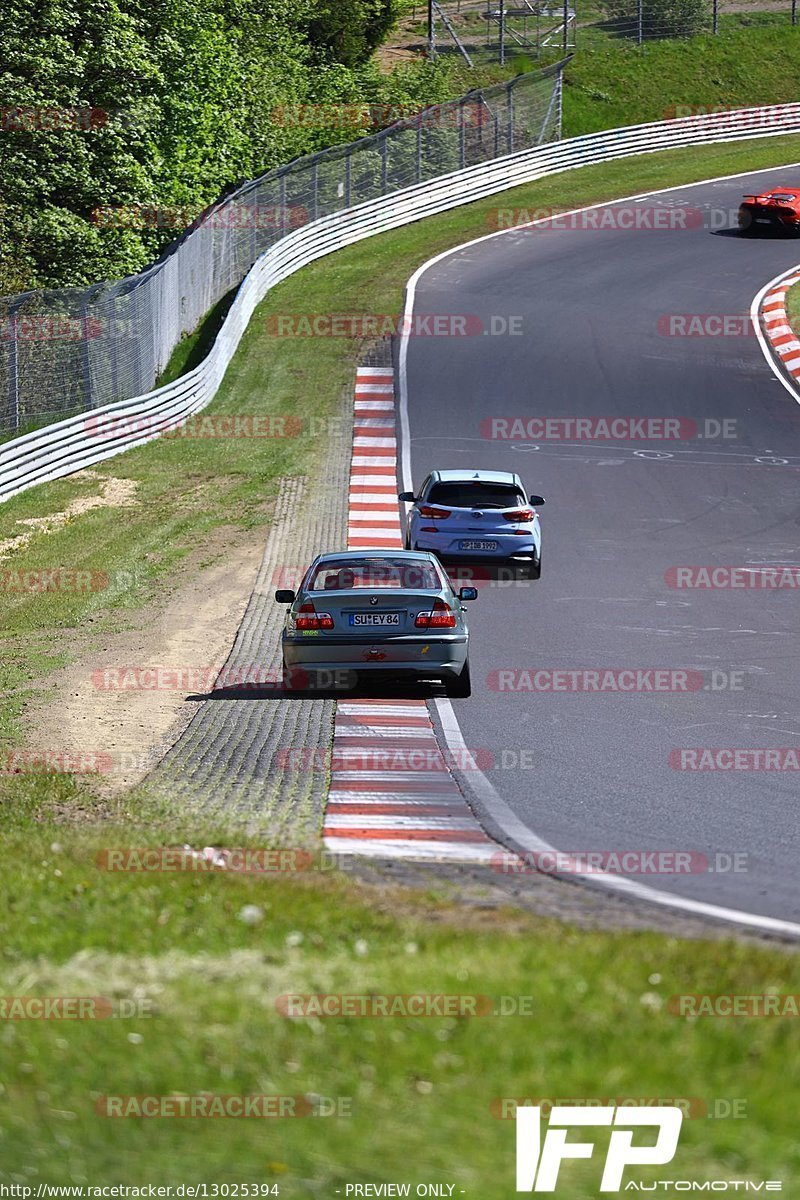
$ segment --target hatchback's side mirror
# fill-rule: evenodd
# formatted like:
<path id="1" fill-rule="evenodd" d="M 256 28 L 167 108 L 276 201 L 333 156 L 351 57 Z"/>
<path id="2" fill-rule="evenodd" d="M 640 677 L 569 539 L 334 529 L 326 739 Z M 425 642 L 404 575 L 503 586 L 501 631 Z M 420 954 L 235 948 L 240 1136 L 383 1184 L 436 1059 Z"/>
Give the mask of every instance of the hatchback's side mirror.
<path id="1" fill-rule="evenodd" d="M 542 495 L 532 494 L 529 498 L 530 504 L 534 506 L 541 506 L 545 504 L 545 499 Z"/>
<path id="2" fill-rule="evenodd" d="M 296 598 L 296 594 L 293 590 L 285 589 L 280 589 L 275 592 L 275 598 L 278 603 L 285 604 L 292 604 Z"/>
<path id="3" fill-rule="evenodd" d="M 403 502 L 413 503 L 416 498 L 412 491 L 406 491 L 398 494 L 398 499 Z"/>
<path id="4" fill-rule="evenodd" d="M 474 587 L 462 587 L 459 591 L 459 599 L 463 602 L 474 601 L 478 596 L 478 590 Z"/>

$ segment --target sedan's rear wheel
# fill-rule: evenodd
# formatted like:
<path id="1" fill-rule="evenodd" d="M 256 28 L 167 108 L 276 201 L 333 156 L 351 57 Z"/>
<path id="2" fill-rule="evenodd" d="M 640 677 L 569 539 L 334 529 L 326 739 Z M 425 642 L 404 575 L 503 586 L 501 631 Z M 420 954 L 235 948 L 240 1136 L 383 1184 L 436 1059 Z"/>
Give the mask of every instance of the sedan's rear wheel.
<path id="1" fill-rule="evenodd" d="M 539 557 L 532 560 L 530 567 L 528 569 L 529 578 L 537 580 L 541 577 L 542 566 L 541 561 L 542 556 L 540 551 Z"/>
<path id="2" fill-rule="evenodd" d="M 461 672 L 458 676 L 450 676 L 444 680 L 445 691 L 447 696 L 451 698 L 469 698 L 471 694 L 471 681 L 469 660 L 467 659 Z"/>

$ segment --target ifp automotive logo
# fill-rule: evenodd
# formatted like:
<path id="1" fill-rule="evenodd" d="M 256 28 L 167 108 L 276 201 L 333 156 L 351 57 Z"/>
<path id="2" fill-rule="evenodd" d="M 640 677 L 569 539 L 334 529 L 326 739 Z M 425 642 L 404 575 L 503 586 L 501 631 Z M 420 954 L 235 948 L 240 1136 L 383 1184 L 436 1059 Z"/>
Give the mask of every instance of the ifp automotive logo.
<path id="1" fill-rule="evenodd" d="M 651 1108 L 637 1108 L 620 1105 L 552 1105 L 544 1138 L 541 1129 L 542 1107 L 521 1105 L 516 1109 L 516 1192 L 552 1193 L 556 1191 L 561 1167 L 565 1160 L 592 1159 L 595 1147 L 592 1140 L 566 1140 L 571 1127 L 611 1128 L 599 1189 L 601 1193 L 643 1191 L 670 1194 L 674 1192 L 782 1192 L 782 1180 L 723 1179 L 701 1180 L 674 1178 L 646 1182 L 625 1176 L 626 1168 L 667 1165 L 674 1159 L 677 1151 L 684 1112 L 680 1106 L 666 1104 Z M 634 1144 L 636 1130 L 654 1126 L 657 1132 L 654 1142 L 652 1128 L 642 1135 L 643 1144 Z M 566 1169 L 563 1181 L 565 1188 L 569 1186 L 569 1173 Z"/>
<path id="2" fill-rule="evenodd" d="M 555 1106 L 550 1110 L 549 1126 L 543 1140 L 541 1133 L 541 1110 L 538 1106 L 517 1108 L 517 1192 L 555 1192 L 562 1160 L 592 1158 L 595 1146 L 589 1141 L 567 1142 L 567 1130 L 572 1126 L 591 1127 L 613 1126 L 599 1190 L 603 1192 L 619 1192 L 626 1166 L 661 1165 L 671 1162 L 677 1149 L 683 1115 L 679 1107 L 671 1106 L 650 1110 L 613 1106 L 591 1107 Z M 658 1126 L 658 1134 L 654 1145 L 633 1146 L 633 1129 L 642 1126 Z"/>

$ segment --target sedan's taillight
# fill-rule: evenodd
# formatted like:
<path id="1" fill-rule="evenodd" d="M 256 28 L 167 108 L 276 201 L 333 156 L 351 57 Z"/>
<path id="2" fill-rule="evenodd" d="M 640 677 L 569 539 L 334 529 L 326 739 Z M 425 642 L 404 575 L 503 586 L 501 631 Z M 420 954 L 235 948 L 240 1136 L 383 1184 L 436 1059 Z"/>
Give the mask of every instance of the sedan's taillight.
<path id="1" fill-rule="evenodd" d="M 313 602 L 307 602 L 301 606 L 295 619 L 295 628 L 300 631 L 310 631 L 331 630 L 335 627 L 331 614 L 325 612 L 317 613 Z"/>
<path id="2" fill-rule="evenodd" d="M 419 515 L 428 519 L 441 520 L 445 520 L 451 516 L 450 510 L 445 510 L 440 508 L 424 505 L 419 508 Z"/>
<path id="3" fill-rule="evenodd" d="M 530 509 L 520 509 L 516 510 L 504 512 L 503 516 L 506 521 L 513 522 L 529 522 L 533 520 L 535 515 L 534 511 Z"/>
<path id="4" fill-rule="evenodd" d="M 436 599 L 431 611 L 418 613 L 415 622 L 417 628 L 454 628 L 456 624 L 456 616 L 452 609 L 441 599 Z"/>

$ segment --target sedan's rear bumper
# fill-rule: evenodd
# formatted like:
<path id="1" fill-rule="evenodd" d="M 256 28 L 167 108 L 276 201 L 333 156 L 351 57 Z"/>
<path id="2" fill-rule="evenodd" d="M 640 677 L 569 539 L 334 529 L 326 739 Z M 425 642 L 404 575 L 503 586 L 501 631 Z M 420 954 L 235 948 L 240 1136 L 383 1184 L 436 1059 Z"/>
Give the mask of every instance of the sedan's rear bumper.
<path id="1" fill-rule="evenodd" d="M 284 635 L 282 641 L 284 663 L 289 668 L 300 667 L 317 671 L 336 671 L 345 668 L 358 671 L 383 671 L 420 677 L 461 672 L 468 657 L 468 636 L 464 634 L 440 635 L 414 635 L 385 638 L 350 640 L 339 638 L 299 639 Z"/>

